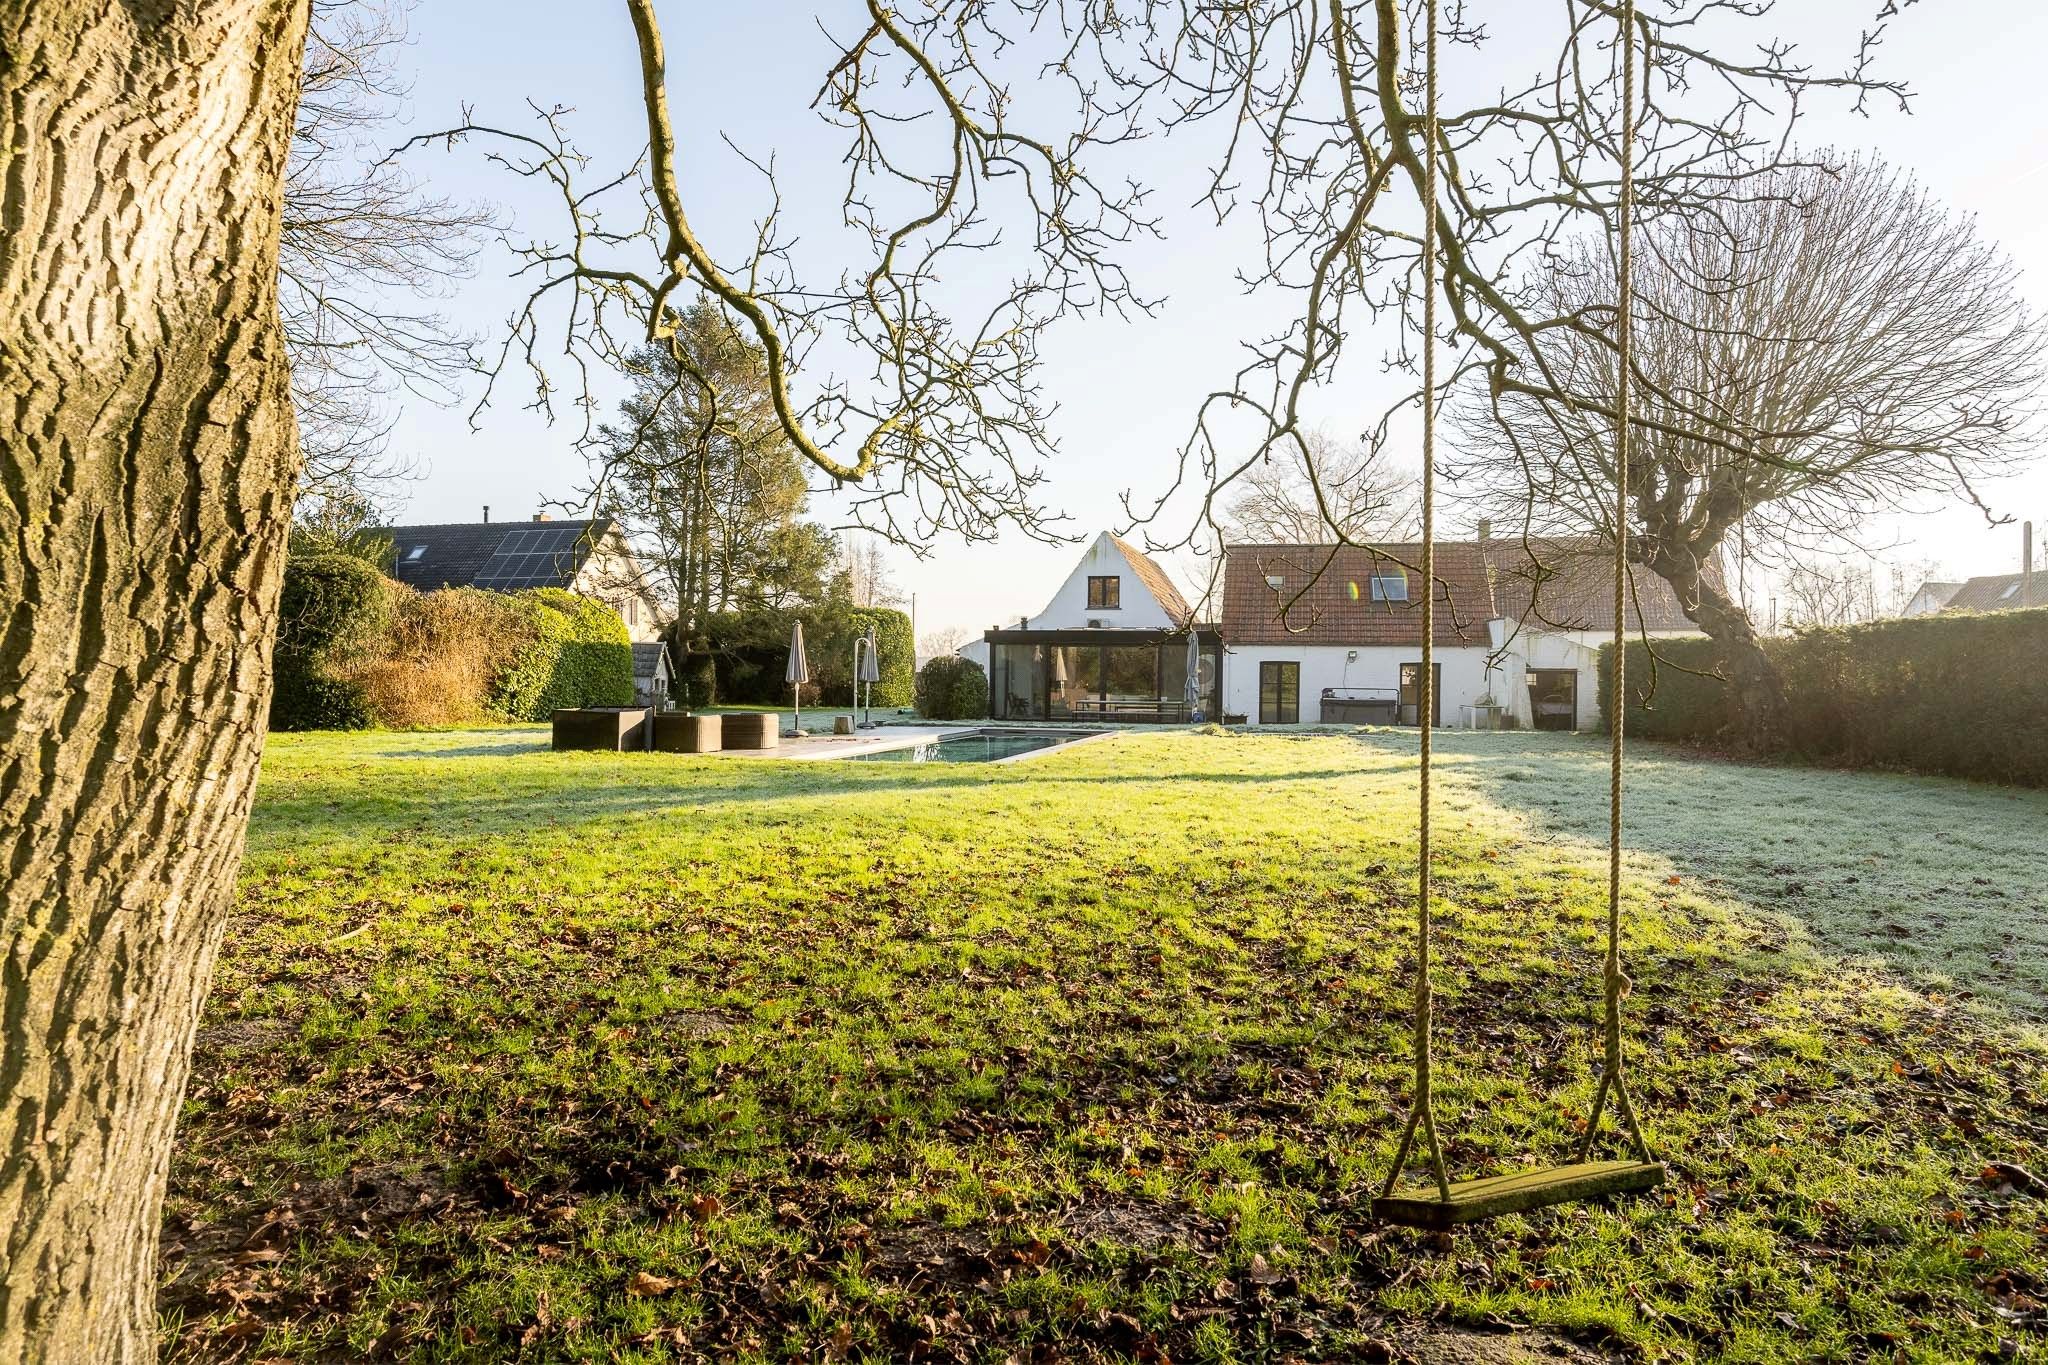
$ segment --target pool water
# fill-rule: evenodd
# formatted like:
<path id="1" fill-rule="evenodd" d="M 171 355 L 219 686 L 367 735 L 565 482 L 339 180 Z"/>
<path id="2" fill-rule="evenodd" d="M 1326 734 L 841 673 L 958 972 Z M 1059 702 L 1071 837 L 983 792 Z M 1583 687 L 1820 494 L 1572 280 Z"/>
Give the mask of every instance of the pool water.
<path id="1" fill-rule="evenodd" d="M 984 731 L 952 736 L 909 747 L 851 756 L 845 761 L 868 762 L 990 762 L 1068 743 L 1085 736 L 1076 733 L 1012 731 Z"/>

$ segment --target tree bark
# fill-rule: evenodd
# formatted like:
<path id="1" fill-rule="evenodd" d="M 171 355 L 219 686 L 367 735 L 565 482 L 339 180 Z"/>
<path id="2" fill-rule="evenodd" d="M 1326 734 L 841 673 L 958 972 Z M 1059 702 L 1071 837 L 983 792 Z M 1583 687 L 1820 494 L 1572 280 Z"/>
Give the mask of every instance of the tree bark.
<path id="1" fill-rule="evenodd" d="M 1716 643 L 1720 665 L 1735 693 L 1742 733 L 1728 737 L 1743 746 L 1765 753 L 1783 746 L 1786 701 L 1780 674 L 1763 647 L 1744 609 L 1701 571 L 1711 548 L 1703 551 L 1690 543 L 1675 546 L 1653 535 L 1632 538 L 1633 557 L 1668 582 L 1676 592 L 1682 611 Z"/>
<path id="2" fill-rule="evenodd" d="M 300 75 L 307 0 L 0 0 L 0 586 L 0 1130 L 0 1361 L 131 1361 L 154 1357 L 155 1246 L 171 1145 L 198 1016 L 233 890 L 267 717 L 270 649 L 298 456 L 276 293 L 281 188 Z"/>

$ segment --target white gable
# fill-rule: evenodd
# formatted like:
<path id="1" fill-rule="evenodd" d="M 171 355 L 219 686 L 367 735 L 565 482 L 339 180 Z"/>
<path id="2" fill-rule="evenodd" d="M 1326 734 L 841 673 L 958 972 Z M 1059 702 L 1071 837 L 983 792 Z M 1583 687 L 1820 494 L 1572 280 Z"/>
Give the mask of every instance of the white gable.
<path id="1" fill-rule="evenodd" d="M 1103 532 L 1093 541 L 1071 573 L 1040 613 L 1024 622 L 1024 629 L 1045 630 L 1097 627 L 1111 629 L 1174 629 L 1178 624 L 1148 588 L 1110 532 Z M 1090 578 L 1114 579 L 1116 607 L 1090 606 Z"/>

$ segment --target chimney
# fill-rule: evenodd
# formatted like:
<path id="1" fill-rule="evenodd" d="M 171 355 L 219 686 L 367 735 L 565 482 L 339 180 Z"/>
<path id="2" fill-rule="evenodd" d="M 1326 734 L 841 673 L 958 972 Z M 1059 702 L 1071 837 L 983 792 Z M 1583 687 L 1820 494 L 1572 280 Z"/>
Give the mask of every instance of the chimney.
<path id="1" fill-rule="evenodd" d="M 532 519 L 535 522 L 548 522 L 552 520 L 551 514 L 543 511 L 534 513 Z"/>
<path id="2" fill-rule="evenodd" d="M 1484 541 L 1490 539 L 1491 525 L 1490 519 L 1482 518 L 1477 523 L 1476 534 L 1477 540 Z"/>
<path id="3" fill-rule="evenodd" d="M 490 520 L 490 506 L 486 503 L 483 507 L 483 523 L 488 524 Z"/>

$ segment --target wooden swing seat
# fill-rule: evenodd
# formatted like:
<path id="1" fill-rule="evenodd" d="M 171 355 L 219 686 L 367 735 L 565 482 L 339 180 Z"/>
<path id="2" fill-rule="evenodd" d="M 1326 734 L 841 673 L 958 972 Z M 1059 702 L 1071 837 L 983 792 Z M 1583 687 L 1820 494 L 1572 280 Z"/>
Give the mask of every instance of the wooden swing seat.
<path id="1" fill-rule="evenodd" d="M 1374 1199 L 1372 1207 L 1375 1218 L 1402 1225 L 1440 1231 L 1462 1224 L 1553 1205 L 1651 1189 L 1661 1184 L 1666 1173 L 1662 1163 L 1620 1160 L 1609 1160 L 1544 1168 L 1508 1175 L 1477 1178 L 1450 1183 L 1448 1200 L 1434 1187 L 1407 1187 Z"/>

